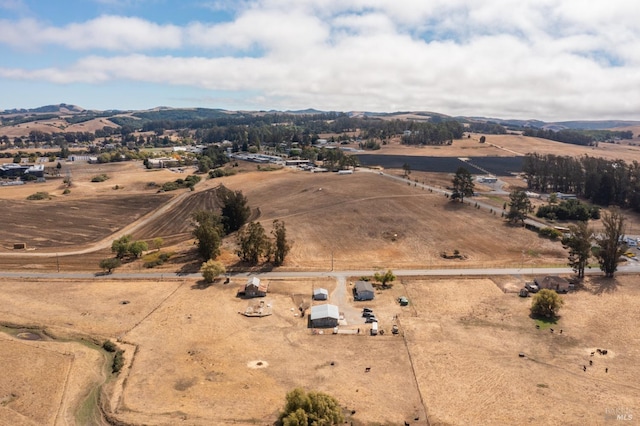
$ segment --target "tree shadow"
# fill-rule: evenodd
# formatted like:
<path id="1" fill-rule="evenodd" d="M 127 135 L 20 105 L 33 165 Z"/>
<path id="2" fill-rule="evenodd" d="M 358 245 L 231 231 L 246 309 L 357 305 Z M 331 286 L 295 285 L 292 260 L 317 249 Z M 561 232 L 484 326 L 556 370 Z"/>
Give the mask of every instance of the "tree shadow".
<path id="1" fill-rule="evenodd" d="M 202 265 L 203 261 L 199 254 L 195 250 L 191 250 L 185 253 L 179 253 L 171 257 L 165 264 L 169 264 L 179 266 L 179 269 L 175 272 L 179 276 L 183 276 L 188 274 L 199 273 Z"/>
<path id="2" fill-rule="evenodd" d="M 543 329 L 541 330 L 549 329 L 553 326 L 557 325 L 558 322 L 562 317 L 558 315 L 552 317 L 548 317 L 537 315 L 530 313 L 529 316 L 531 319 L 535 321 L 536 327 L 538 329 Z"/>
<path id="3" fill-rule="evenodd" d="M 188 263 L 187 263 L 181 266 L 180 269 L 175 273 L 179 276 L 182 276 L 199 272 L 202 265 L 202 261 L 196 261 Z"/>
<path id="4" fill-rule="evenodd" d="M 271 263 L 266 263 L 255 265 L 239 260 L 227 268 L 227 272 L 236 272 L 259 273 L 269 272 L 274 269 L 274 265 Z"/>
<path id="5" fill-rule="evenodd" d="M 618 283 L 615 277 L 612 278 L 608 277 L 601 276 L 599 277 L 592 277 L 590 281 L 591 283 L 591 293 L 595 295 L 610 294 L 616 292 L 618 289 Z"/>
<path id="6" fill-rule="evenodd" d="M 456 211 L 464 209 L 475 208 L 473 203 L 470 204 L 472 205 L 468 205 L 466 199 L 463 204 L 458 200 L 451 200 L 449 197 L 449 202 L 445 203 L 444 205 L 444 209 L 448 211 Z"/>
<path id="7" fill-rule="evenodd" d="M 191 287 L 191 289 L 196 290 L 205 290 L 220 281 L 221 280 L 217 278 L 212 282 L 208 282 L 204 280 L 199 280 L 194 284 Z"/>

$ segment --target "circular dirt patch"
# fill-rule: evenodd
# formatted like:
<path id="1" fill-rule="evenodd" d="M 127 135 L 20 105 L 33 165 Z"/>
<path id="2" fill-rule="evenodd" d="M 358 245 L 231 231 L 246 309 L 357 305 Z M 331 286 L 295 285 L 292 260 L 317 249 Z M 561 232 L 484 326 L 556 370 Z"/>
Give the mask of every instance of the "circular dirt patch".
<path id="1" fill-rule="evenodd" d="M 30 341 L 42 340 L 42 336 L 36 333 L 28 332 L 21 332 L 17 334 L 16 333 L 16 337 L 24 340 L 32 340 Z"/>
<path id="2" fill-rule="evenodd" d="M 257 361 L 251 361 L 247 363 L 247 366 L 250 368 L 255 369 L 264 368 L 268 367 L 268 363 L 265 361 L 259 360 L 255 360 Z"/>

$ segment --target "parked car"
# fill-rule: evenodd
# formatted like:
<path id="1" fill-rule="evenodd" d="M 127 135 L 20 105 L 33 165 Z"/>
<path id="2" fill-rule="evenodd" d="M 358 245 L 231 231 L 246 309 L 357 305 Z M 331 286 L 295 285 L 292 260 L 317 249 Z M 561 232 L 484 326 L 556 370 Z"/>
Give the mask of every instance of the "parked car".
<path id="1" fill-rule="evenodd" d="M 539 291 L 539 289 L 538 285 L 533 282 L 526 282 L 524 288 L 525 286 L 525 289 L 532 293 L 535 293 Z"/>
<path id="2" fill-rule="evenodd" d="M 370 311 L 366 311 L 362 313 L 362 316 L 365 317 L 375 317 L 374 313 Z"/>
<path id="3" fill-rule="evenodd" d="M 375 322 L 377 323 L 378 321 L 376 317 L 374 316 L 370 316 L 366 318 L 365 323 L 371 323 Z"/>
<path id="4" fill-rule="evenodd" d="M 363 308 L 363 313 L 366 312 L 371 312 L 369 313 L 373 312 L 373 310 L 369 308 L 365 308 L 367 307 Z"/>
<path id="5" fill-rule="evenodd" d="M 527 297 L 529 296 L 529 292 L 526 288 L 522 288 L 519 292 L 519 296 L 522 297 Z"/>
<path id="6" fill-rule="evenodd" d="M 407 306 L 409 304 L 409 300 L 404 296 L 402 296 L 398 298 L 398 301 L 401 306 Z"/>

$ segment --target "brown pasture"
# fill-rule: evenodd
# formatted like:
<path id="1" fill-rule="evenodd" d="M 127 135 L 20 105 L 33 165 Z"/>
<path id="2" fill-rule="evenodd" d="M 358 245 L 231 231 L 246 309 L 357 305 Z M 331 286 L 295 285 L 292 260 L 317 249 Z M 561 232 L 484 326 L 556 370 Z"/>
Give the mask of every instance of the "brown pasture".
<path id="1" fill-rule="evenodd" d="M 528 277 L 401 279 L 389 290 L 378 290 L 374 301 L 363 304 L 335 295 L 337 284 L 327 278 L 269 281 L 270 291 L 264 302 L 272 306 L 273 316 L 252 319 L 237 314 L 253 301 L 234 297 L 242 281 L 204 286 L 194 280 L 146 281 L 105 280 L 84 282 L 18 280 L 0 280 L 1 322 L 43 327 L 55 338 L 29 343 L 1 333 L 3 358 L 13 367 L 0 377 L 0 395 L 4 419 L 17 419 L 15 424 L 63 424 L 74 423 L 75 407 L 87 395 L 64 382 L 73 379 L 86 390 L 94 388 L 104 381 L 99 352 L 72 342 L 80 338 L 122 340 L 128 361 L 117 382 L 106 387 L 104 406 L 109 418 L 129 424 L 272 424 L 288 390 L 298 386 L 334 394 L 354 424 L 428 424 L 436 425 L 453 424 L 603 424 L 608 411 L 623 407 L 637 414 L 640 391 L 635 379 L 640 373 L 640 354 L 633 342 L 640 338 L 636 325 L 640 317 L 635 307 L 640 295 L 634 276 L 620 276 L 613 280 L 589 279 L 579 291 L 563 296 L 565 303 L 553 334 L 549 328 L 537 329 L 528 314 L 529 299 L 518 298 L 510 289 L 520 287 Z M 372 338 L 361 318 L 351 322 L 363 332 L 351 335 L 313 334 L 296 310 L 299 297 L 309 298 L 312 287 L 328 287 L 331 301 L 342 309 L 359 311 L 362 305 L 374 308 L 386 333 Z M 394 300 L 400 295 L 409 296 L 410 306 L 400 308 Z M 399 324 L 400 335 L 388 333 L 393 323 Z M 608 355 L 589 354 L 599 348 L 608 349 Z M 25 391 L 31 386 L 41 390 L 35 394 Z M 83 414 L 99 422 L 90 411 Z"/>

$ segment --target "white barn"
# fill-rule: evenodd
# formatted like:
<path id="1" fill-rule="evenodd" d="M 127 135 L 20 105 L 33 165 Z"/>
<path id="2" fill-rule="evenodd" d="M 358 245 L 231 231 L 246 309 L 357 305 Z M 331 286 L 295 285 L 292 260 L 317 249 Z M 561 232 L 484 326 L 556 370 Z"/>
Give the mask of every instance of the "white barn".
<path id="1" fill-rule="evenodd" d="M 339 308 L 335 305 L 327 304 L 311 306 L 310 323 L 311 327 L 316 328 L 332 328 L 337 326 L 340 316 L 339 312 Z"/>
<path id="2" fill-rule="evenodd" d="M 313 299 L 316 300 L 327 300 L 328 298 L 328 290 L 323 288 L 317 288 L 313 290 Z"/>

